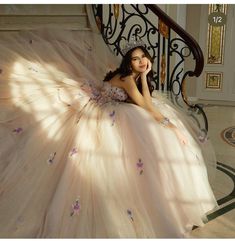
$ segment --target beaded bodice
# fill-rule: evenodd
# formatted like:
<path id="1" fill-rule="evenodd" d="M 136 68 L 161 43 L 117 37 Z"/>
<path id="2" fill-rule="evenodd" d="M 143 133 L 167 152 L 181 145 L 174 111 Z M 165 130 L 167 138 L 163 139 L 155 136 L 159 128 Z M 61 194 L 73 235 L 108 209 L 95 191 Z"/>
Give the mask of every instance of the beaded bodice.
<path id="1" fill-rule="evenodd" d="M 104 84 L 100 92 L 95 94 L 93 98 L 94 99 L 100 103 L 104 103 L 112 101 L 126 101 L 128 98 L 128 96 L 124 89 L 118 87 L 112 86 L 110 82 L 104 82 Z"/>
<path id="2" fill-rule="evenodd" d="M 102 90 L 102 95 L 104 95 L 113 99 L 114 100 L 121 101 L 125 101 L 128 97 L 128 96 L 124 89 L 118 87 L 112 86 L 110 82 L 104 82 L 103 91 Z"/>

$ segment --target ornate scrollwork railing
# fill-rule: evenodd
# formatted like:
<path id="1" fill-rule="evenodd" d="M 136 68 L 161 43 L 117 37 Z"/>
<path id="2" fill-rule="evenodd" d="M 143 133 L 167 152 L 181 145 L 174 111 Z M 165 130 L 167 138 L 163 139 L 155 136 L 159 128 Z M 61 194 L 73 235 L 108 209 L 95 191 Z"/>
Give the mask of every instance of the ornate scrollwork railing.
<path id="1" fill-rule="evenodd" d="M 154 89 L 164 91 L 174 104 L 178 105 L 184 108 L 187 107 L 189 111 L 188 112 L 196 121 L 202 131 L 206 134 L 208 130 L 208 124 L 206 115 L 201 105 L 195 104 L 193 105 L 188 102 L 185 89 L 186 79 L 193 76 L 198 77 L 202 72 L 204 64 L 203 54 L 200 47 L 195 40 L 156 5 L 144 4 L 139 5 L 131 4 L 99 4 L 97 5 L 92 5 L 93 12 L 96 22 L 105 42 L 117 56 L 122 55 L 120 50 L 127 40 L 136 35 L 144 41 L 145 41 L 147 49 L 154 60 L 154 78 L 153 85 Z M 195 65 L 193 70 L 187 70 L 185 66 L 186 62 L 190 58 L 194 60 Z"/>

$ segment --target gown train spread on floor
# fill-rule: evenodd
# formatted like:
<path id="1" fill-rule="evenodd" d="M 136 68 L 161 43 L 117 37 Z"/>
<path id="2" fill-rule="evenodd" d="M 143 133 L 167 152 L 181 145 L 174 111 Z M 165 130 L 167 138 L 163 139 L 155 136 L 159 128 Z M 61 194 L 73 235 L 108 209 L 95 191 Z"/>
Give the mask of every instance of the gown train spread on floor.
<path id="1" fill-rule="evenodd" d="M 107 71 L 115 66 L 115 58 L 110 56 L 108 51 L 100 50 L 107 47 L 94 48 L 95 34 L 87 32 L 73 33 L 51 29 L 17 33 L 0 39 L 0 206 L 0 237 L 6 237 L 89 238 L 100 237 L 165 238 L 183 237 L 191 230 L 193 225 L 201 226 L 206 219 L 206 213 L 216 207 L 217 204 L 208 181 L 206 165 L 215 162 L 215 156 L 209 141 L 203 143 L 199 141 L 197 128 L 190 119 L 159 93 L 153 100 L 154 106 L 172 121 L 188 139 L 189 143 L 185 146 L 180 143 L 173 131 L 157 123 L 151 115 L 139 106 L 125 102 L 127 95 L 122 89 L 113 86 L 107 82 L 103 83 L 102 79 Z"/>

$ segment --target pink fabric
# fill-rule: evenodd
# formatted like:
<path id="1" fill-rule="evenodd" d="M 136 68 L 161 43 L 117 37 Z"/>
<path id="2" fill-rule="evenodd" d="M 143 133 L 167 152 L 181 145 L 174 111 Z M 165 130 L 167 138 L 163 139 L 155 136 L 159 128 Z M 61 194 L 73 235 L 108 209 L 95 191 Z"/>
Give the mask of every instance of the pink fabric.
<path id="1" fill-rule="evenodd" d="M 153 100 L 155 107 L 173 122 L 185 134 L 189 141 L 188 146 L 182 146 L 173 132 L 156 122 L 150 114 L 138 106 L 125 102 L 127 95 L 122 89 L 114 87 L 109 83 L 102 83 L 102 78 L 113 63 L 110 58 L 104 58 L 105 51 L 101 55 L 85 46 L 94 46 L 92 33 L 78 33 L 74 34 L 50 30 L 50 32 L 45 31 L 20 33 L 1 40 L 0 49 L 0 169 L 0 236 L 19 238 L 39 237 L 68 238 L 149 238 L 166 238 L 185 237 L 194 225 L 203 225 L 206 213 L 216 207 L 216 202 L 209 183 L 205 164 L 215 162 L 215 156 L 209 142 L 201 143 L 198 139 L 198 129 L 185 114 L 175 108 L 159 94 Z"/>

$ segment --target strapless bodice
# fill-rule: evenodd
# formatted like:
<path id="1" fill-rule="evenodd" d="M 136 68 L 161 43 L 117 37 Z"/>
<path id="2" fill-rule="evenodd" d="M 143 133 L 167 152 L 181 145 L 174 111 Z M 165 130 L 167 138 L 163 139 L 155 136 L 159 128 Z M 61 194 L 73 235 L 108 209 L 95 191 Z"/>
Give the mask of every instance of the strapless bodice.
<path id="1" fill-rule="evenodd" d="M 93 98 L 91 99 L 94 99 L 100 103 L 104 103 L 112 101 L 116 101 L 121 102 L 126 101 L 128 98 L 128 96 L 124 89 L 111 85 L 111 83 L 109 82 L 104 82 L 104 83 L 101 90 L 96 92 L 95 94 L 93 91 Z"/>
<path id="2" fill-rule="evenodd" d="M 109 97 L 114 100 L 121 101 L 125 101 L 128 97 L 128 96 L 124 89 L 120 88 L 121 87 L 112 86 L 110 82 L 104 82 L 104 84 L 102 90 L 102 95 Z"/>

